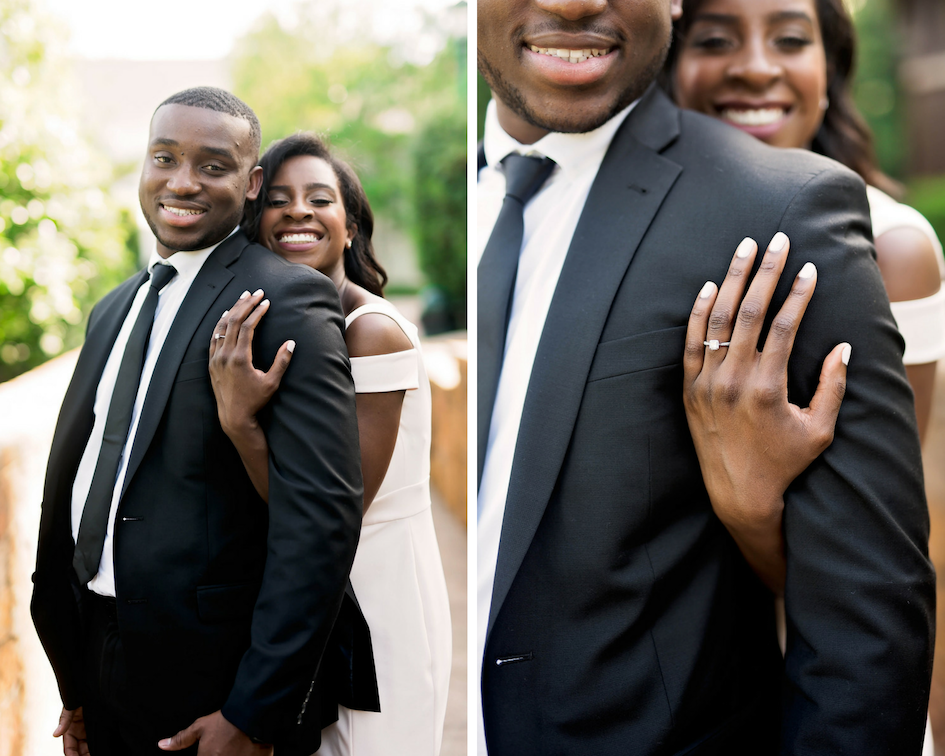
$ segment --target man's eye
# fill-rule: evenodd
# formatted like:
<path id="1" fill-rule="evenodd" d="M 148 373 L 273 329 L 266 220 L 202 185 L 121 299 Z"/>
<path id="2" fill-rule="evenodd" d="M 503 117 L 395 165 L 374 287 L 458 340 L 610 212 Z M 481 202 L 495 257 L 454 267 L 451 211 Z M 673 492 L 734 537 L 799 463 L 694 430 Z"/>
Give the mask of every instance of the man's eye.
<path id="1" fill-rule="evenodd" d="M 154 157 L 155 161 L 161 164 L 167 164 L 171 162 L 171 158 L 165 155 L 158 155 Z"/>
<path id="2" fill-rule="evenodd" d="M 224 172 L 226 169 L 222 166 L 214 164 L 209 164 L 204 168 L 210 172 Z"/>

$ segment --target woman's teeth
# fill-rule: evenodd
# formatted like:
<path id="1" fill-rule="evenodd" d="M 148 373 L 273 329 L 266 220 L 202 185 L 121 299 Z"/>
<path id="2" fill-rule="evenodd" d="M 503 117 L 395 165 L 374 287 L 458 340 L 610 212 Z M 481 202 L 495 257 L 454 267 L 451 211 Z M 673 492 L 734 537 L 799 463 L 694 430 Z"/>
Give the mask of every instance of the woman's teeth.
<path id="1" fill-rule="evenodd" d="M 578 50 L 550 48 L 541 48 L 533 45 L 529 45 L 529 49 L 536 53 L 557 57 L 563 60 L 573 63 L 581 63 L 593 57 L 599 57 L 607 54 L 611 51 L 607 49 L 584 49 Z"/>
<path id="2" fill-rule="evenodd" d="M 742 109 L 736 109 L 726 108 L 721 111 L 722 118 L 734 124 L 744 126 L 765 126 L 775 123 L 783 118 L 785 114 L 785 108 L 776 107 L 776 108 Z"/>
<path id="3" fill-rule="evenodd" d="M 297 243 L 313 243 L 319 240 L 314 234 L 287 234 L 282 236 L 279 240 L 284 243 L 294 244 Z"/>

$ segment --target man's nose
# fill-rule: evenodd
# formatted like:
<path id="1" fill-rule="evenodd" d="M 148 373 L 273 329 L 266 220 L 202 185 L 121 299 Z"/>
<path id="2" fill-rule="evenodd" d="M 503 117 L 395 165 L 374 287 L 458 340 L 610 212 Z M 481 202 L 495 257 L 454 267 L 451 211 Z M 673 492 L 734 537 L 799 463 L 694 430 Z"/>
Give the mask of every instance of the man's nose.
<path id="1" fill-rule="evenodd" d="M 758 90 L 765 89 L 783 76 L 783 68 L 773 52 L 767 46 L 764 41 L 759 39 L 746 42 L 733 59 L 727 70 L 728 76 L 742 81 L 752 88 Z"/>
<path id="2" fill-rule="evenodd" d="M 543 10 L 568 20 L 573 21 L 600 14 L 606 9 L 608 0 L 535 0 L 537 6 Z"/>
<path id="3" fill-rule="evenodd" d="M 180 196 L 191 195 L 198 193 L 201 189 L 200 183 L 193 169 L 186 165 L 181 165 L 172 173 L 167 182 L 167 186 L 168 190 Z"/>

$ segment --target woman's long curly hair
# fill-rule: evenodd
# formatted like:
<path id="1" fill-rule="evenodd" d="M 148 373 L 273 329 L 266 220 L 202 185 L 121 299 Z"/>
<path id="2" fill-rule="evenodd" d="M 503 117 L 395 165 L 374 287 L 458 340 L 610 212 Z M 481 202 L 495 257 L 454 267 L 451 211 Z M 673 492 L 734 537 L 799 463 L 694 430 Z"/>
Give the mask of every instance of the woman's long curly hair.
<path id="1" fill-rule="evenodd" d="M 880 170 L 875 157 L 872 135 L 867 125 L 853 102 L 851 86 L 855 62 L 856 40 L 853 22 L 842 0 L 814 0 L 821 31 L 827 67 L 827 95 L 829 102 L 820 127 L 812 141 L 811 150 L 836 160 L 859 174 L 865 182 L 895 196 L 901 196 L 903 187 Z M 689 30 L 689 22 L 705 0 L 683 0 L 683 15 L 674 25 L 673 40 L 660 81 L 666 91 L 673 97 L 675 71 L 680 47 Z"/>
<path id="2" fill-rule="evenodd" d="M 262 213 L 268 202 L 268 192 L 273 178 L 284 163 L 289 159 L 300 156 L 312 156 L 326 161 L 332 168 L 338 181 L 346 216 L 348 228 L 357 227 L 351 246 L 344 249 L 344 268 L 347 279 L 376 295 L 383 296 L 383 289 L 388 279 L 387 274 L 376 258 L 372 241 L 374 222 L 373 213 L 359 178 L 348 164 L 333 154 L 323 139 L 313 133 L 301 132 L 272 143 L 259 161 L 263 171 L 263 186 L 256 200 L 246 203 L 242 225 L 250 239 L 259 242 L 259 226 Z"/>

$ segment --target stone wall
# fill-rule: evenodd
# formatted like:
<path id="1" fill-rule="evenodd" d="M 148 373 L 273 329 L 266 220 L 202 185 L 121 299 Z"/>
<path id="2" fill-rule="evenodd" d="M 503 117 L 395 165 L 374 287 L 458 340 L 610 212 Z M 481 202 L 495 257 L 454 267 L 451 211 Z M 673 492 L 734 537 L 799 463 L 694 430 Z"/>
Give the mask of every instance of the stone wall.
<path id="1" fill-rule="evenodd" d="M 431 384 L 433 417 L 432 424 L 431 483 L 441 495 L 451 512 L 466 526 L 467 520 L 467 346 L 465 335 L 449 334 L 427 340 L 423 345 L 425 361 Z"/>

